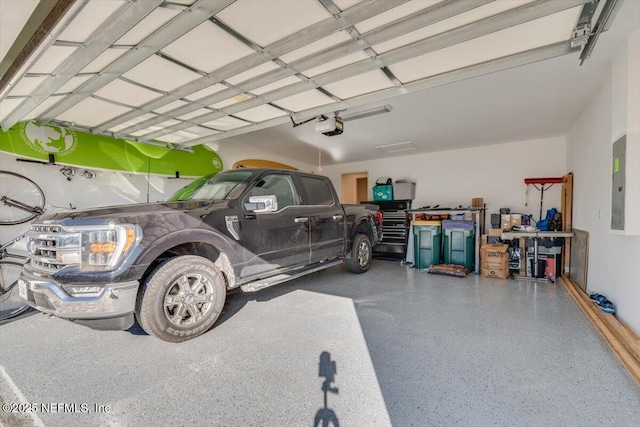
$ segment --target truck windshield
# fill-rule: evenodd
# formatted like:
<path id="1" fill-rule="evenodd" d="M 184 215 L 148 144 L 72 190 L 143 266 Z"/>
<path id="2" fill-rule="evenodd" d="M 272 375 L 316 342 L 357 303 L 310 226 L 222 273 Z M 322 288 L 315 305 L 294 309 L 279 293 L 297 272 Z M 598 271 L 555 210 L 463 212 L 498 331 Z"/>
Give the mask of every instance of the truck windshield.
<path id="1" fill-rule="evenodd" d="M 169 200 L 170 201 L 229 199 L 237 197 L 244 188 L 246 184 L 247 179 L 252 175 L 252 171 L 228 171 L 219 174 L 207 176 L 200 178 L 176 192 Z"/>

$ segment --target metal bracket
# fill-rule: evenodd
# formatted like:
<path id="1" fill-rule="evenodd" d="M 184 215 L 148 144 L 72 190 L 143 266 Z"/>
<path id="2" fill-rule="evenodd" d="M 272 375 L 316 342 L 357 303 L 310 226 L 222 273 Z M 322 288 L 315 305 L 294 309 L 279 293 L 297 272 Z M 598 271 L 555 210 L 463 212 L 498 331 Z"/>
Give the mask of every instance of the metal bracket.
<path id="1" fill-rule="evenodd" d="M 586 44 L 591 34 L 591 23 L 586 23 L 580 25 L 573 31 L 571 39 L 571 47 L 573 48 L 580 47 Z"/>

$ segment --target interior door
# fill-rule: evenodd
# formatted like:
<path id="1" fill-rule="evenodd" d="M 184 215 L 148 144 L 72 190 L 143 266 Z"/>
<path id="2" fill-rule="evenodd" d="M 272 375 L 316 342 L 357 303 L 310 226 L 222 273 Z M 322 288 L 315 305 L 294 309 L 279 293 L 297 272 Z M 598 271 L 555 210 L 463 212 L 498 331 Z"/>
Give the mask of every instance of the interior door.
<path id="1" fill-rule="evenodd" d="M 311 263 L 341 256 L 344 252 L 345 236 L 345 221 L 343 207 L 335 197 L 330 184 L 326 178 L 300 175 L 299 179 L 303 190 L 303 202 L 308 213 L 311 239 Z"/>
<path id="2" fill-rule="evenodd" d="M 242 278 L 251 277 L 264 277 L 295 266 L 308 264 L 310 256 L 309 218 L 305 214 L 306 210 L 299 203 L 300 199 L 291 175 L 286 173 L 271 173 L 262 177 L 250 190 L 243 200 L 247 203 L 250 196 L 276 195 L 277 200 L 277 207 L 275 211 L 245 215 L 241 220 L 240 242 L 247 251 L 247 257 L 245 265 L 240 274 Z"/>

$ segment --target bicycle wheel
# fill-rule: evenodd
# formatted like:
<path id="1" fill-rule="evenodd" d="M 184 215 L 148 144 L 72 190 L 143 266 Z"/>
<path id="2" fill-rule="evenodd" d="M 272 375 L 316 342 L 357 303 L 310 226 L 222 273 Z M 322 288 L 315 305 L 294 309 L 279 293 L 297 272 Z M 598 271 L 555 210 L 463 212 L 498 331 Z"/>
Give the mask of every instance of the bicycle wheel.
<path id="1" fill-rule="evenodd" d="M 0 321 L 8 319 L 19 315 L 26 311 L 30 308 L 26 301 L 19 295 L 19 290 L 16 284 L 23 267 L 21 263 L 4 260 L 0 262 Z"/>
<path id="2" fill-rule="evenodd" d="M 4 171 L 0 171 L 0 182 L 2 183 L 0 193 L 0 225 L 10 225 L 19 224 L 30 221 L 42 213 L 45 202 L 45 198 L 44 194 L 38 185 L 31 180 L 21 175 L 12 172 Z"/>

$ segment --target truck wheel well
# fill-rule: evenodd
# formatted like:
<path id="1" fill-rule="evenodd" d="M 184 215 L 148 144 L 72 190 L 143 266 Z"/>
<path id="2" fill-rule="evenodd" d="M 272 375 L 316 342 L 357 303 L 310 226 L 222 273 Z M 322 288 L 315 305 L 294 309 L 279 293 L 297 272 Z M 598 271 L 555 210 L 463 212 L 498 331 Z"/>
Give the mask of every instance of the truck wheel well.
<path id="1" fill-rule="evenodd" d="M 366 234 L 373 243 L 373 238 L 371 230 L 371 228 L 367 222 L 365 221 L 361 221 L 363 222 L 360 222 L 353 236 L 354 240 L 357 234 Z"/>
<path id="2" fill-rule="evenodd" d="M 199 242 L 192 242 L 178 245 L 165 251 L 156 258 L 149 266 L 142 277 L 142 281 L 145 281 L 148 276 L 162 263 L 171 258 L 184 255 L 196 255 L 201 256 L 210 260 L 219 268 L 223 275 L 227 289 L 234 287 L 235 281 L 235 273 L 227 256 L 211 244 Z"/>

